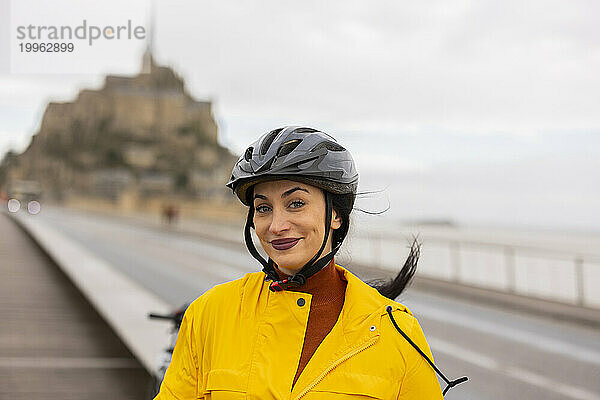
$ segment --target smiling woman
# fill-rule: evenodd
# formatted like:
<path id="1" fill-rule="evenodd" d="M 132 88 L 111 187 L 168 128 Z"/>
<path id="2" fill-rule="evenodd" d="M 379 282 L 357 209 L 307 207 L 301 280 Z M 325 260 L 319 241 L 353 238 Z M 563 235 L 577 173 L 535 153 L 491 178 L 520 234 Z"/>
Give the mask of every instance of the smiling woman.
<path id="1" fill-rule="evenodd" d="M 350 153 L 330 136 L 315 129 L 291 126 L 270 131 L 250 146 L 235 165 L 228 185 L 248 208 L 244 239 L 249 251 L 263 265 L 263 271 L 247 274 L 244 278 L 215 287 L 198 298 L 186 311 L 171 362 L 157 399 L 339 399 L 362 398 L 389 399 L 441 399 L 442 393 L 436 376 L 439 372 L 450 388 L 465 379 L 450 382 L 436 367 L 422 330 L 412 313 L 403 305 L 393 301 L 404 289 L 415 272 L 418 246 L 413 251 L 395 279 L 377 288 L 367 285 L 345 268 L 335 264 L 334 257 L 348 232 L 351 211 L 355 200 L 358 176 Z M 251 234 L 253 227 L 268 259 L 264 259 L 255 247 Z"/>

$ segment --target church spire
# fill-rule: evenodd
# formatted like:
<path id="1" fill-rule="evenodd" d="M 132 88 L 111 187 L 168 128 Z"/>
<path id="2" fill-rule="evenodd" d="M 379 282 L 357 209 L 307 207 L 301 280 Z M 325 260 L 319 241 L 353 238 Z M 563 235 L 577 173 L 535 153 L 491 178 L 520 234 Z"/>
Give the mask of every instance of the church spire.
<path id="1" fill-rule="evenodd" d="M 146 38 L 146 48 L 143 55 L 142 66 L 141 73 L 151 73 L 156 65 L 153 57 L 154 35 L 155 9 L 153 0 L 151 0 L 150 5 L 150 9 L 147 33 Z"/>

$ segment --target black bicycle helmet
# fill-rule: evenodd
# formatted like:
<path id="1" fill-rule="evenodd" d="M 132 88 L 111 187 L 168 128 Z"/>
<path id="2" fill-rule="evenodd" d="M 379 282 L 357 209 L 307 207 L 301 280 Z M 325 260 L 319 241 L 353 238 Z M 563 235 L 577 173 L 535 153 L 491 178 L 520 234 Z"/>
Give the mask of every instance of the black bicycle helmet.
<path id="1" fill-rule="evenodd" d="M 257 141 L 250 145 L 234 166 L 230 180 L 227 184 L 245 205 L 250 206 L 251 199 L 247 199 L 247 189 L 258 182 L 269 180 L 289 178 L 316 186 L 330 192 L 339 194 L 356 193 L 358 181 L 358 175 L 351 155 L 345 148 L 338 144 L 334 138 L 325 133 L 311 128 L 295 126 L 287 126 L 269 132 L 260 137 Z"/>
<path id="2" fill-rule="evenodd" d="M 227 185 L 249 209 L 245 230 L 245 240 L 249 251 L 262 265 L 267 279 L 273 280 L 269 288 L 274 291 L 280 291 L 292 286 L 301 286 L 305 281 L 329 263 L 341 245 L 340 243 L 326 256 L 319 258 L 327 242 L 332 212 L 332 201 L 329 193 L 342 194 L 356 194 L 358 182 L 358 175 L 351 154 L 332 137 L 325 133 L 309 127 L 287 126 L 266 133 L 249 146 L 234 166 L 231 177 Z M 280 281 L 273 261 L 264 259 L 258 252 L 251 238 L 250 229 L 253 225 L 253 217 L 254 213 L 253 202 L 249 195 L 253 186 L 260 182 L 287 179 L 312 185 L 324 190 L 326 205 L 325 236 L 321 247 L 317 254 L 293 276 Z"/>

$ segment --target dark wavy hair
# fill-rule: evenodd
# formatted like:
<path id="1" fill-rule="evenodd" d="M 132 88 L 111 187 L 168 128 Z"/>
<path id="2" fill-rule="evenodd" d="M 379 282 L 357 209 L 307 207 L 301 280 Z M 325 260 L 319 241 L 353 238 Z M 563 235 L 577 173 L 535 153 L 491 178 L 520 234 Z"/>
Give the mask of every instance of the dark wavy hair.
<path id="1" fill-rule="evenodd" d="M 380 292 L 379 293 L 388 298 L 394 300 L 404 291 L 411 281 L 416 271 L 418 261 L 420 254 L 420 244 L 416 238 L 413 238 L 410 248 L 409 254 L 404 264 L 398 273 L 393 279 L 387 280 L 377 280 L 368 283 Z M 342 220 L 340 228 L 332 230 L 332 246 L 335 247 L 338 243 L 341 244 L 347 236 L 350 225 L 350 215 L 354 208 L 355 199 L 359 195 L 353 194 L 337 194 L 327 193 L 332 199 L 333 210 L 334 208 Z M 379 214 L 385 211 L 379 212 L 371 212 L 360 210 L 372 214 Z"/>

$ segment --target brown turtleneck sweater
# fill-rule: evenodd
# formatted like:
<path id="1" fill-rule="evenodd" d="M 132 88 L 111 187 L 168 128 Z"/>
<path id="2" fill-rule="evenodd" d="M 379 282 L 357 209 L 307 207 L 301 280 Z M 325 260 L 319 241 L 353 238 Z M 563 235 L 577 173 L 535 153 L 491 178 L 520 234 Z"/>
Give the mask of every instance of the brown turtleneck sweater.
<path id="1" fill-rule="evenodd" d="M 327 266 L 313 276 L 309 277 L 304 285 L 300 288 L 288 289 L 292 291 L 308 293 L 312 295 L 311 305 L 309 315 L 302 352 L 297 370 L 293 382 L 294 385 L 310 359 L 318 347 L 336 323 L 342 308 L 344 301 L 345 292 L 347 283 L 343 276 L 342 272 L 336 269 L 333 259 Z M 281 279 L 289 276 L 278 270 Z"/>

